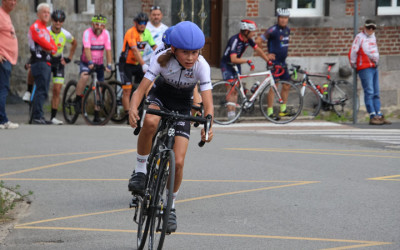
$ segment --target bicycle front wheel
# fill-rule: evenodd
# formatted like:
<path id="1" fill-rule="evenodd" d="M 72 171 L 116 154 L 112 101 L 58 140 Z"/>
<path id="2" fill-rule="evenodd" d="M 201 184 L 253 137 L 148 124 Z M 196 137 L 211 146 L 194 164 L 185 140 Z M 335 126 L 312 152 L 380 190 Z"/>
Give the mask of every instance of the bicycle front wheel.
<path id="1" fill-rule="evenodd" d="M 320 97 L 316 91 L 310 85 L 306 85 L 305 88 L 303 99 L 303 105 L 300 117 L 306 118 L 311 117 L 309 118 L 313 118 L 318 115 L 319 112 L 321 108 L 322 102 L 321 98 Z M 300 90 L 303 86 L 299 86 Z"/>
<path id="2" fill-rule="evenodd" d="M 223 125 L 227 125 L 235 122 L 240 117 L 243 107 L 242 105 L 244 101 L 244 97 L 239 89 L 239 88 L 232 86 L 230 82 L 226 81 L 220 81 L 213 84 L 213 90 L 212 90 L 214 109 L 214 122 Z"/>
<path id="3" fill-rule="evenodd" d="M 303 100 L 300 92 L 297 86 L 290 82 L 284 81 L 280 81 L 275 85 L 277 88 L 277 92 L 281 95 L 281 100 L 270 84 L 262 92 L 260 96 L 260 108 L 262 113 L 266 119 L 274 123 L 279 124 L 283 124 L 288 123 L 296 119 L 299 115 L 301 111 L 303 104 Z M 269 115 L 268 108 L 272 108 L 272 112 Z"/>
<path id="4" fill-rule="evenodd" d="M 354 93 L 353 89 L 353 85 L 347 81 L 343 80 L 339 80 L 334 82 L 331 86 L 329 93 L 330 102 L 333 104 L 333 108 L 337 115 L 346 119 L 352 120 L 353 116 L 353 105 L 354 101 L 353 94 Z M 359 108 L 359 98 L 357 98 L 357 111 Z"/>
<path id="5" fill-rule="evenodd" d="M 89 88 L 85 95 L 83 103 L 83 116 L 86 123 L 90 125 L 105 125 L 111 118 L 114 113 L 116 104 L 114 92 L 111 87 L 107 84 L 103 83 L 97 83 L 97 88 L 95 92 L 92 88 Z"/>
<path id="6" fill-rule="evenodd" d="M 159 167 L 160 171 L 157 177 L 157 182 L 156 187 L 153 194 L 151 204 L 152 216 L 149 217 L 150 221 L 150 230 L 148 248 L 150 250 L 156 249 L 160 250 L 162 248 L 167 231 L 168 221 L 172 205 L 173 199 L 173 195 L 175 176 L 175 157 L 174 153 L 171 149 L 161 159 Z M 168 189 L 168 195 L 166 195 L 166 189 Z M 164 201 L 164 196 L 166 198 Z"/>
<path id="7" fill-rule="evenodd" d="M 77 82 L 74 80 L 70 80 L 66 85 L 63 93 L 62 106 L 63 114 L 65 121 L 69 124 L 74 124 L 79 116 L 79 112 L 77 112 L 75 103 L 76 97 L 76 90 Z"/>

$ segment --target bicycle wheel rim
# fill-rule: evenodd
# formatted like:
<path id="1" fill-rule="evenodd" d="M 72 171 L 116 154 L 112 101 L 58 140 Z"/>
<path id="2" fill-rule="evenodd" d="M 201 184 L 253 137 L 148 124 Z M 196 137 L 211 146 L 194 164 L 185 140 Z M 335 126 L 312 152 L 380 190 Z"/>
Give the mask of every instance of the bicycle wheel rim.
<path id="1" fill-rule="evenodd" d="M 77 82 L 74 80 L 72 80 L 67 83 L 63 93 L 62 106 L 63 113 L 64 119 L 68 124 L 74 124 L 79 116 L 79 112 L 78 114 L 75 109 L 76 89 Z"/>
<path id="2" fill-rule="evenodd" d="M 320 97 L 316 91 L 309 85 L 308 84 L 305 88 L 303 99 L 303 105 L 299 118 L 307 119 L 308 118 L 313 118 L 318 115 L 319 111 L 320 111 L 322 102 Z M 302 89 L 302 86 L 298 87 Z"/>
<path id="3" fill-rule="evenodd" d="M 353 108 L 354 102 L 353 93 L 353 85 L 345 80 L 341 80 L 334 83 L 331 87 L 329 91 L 329 95 L 330 101 L 333 105 L 333 108 L 337 115 L 344 119 L 353 120 Z M 357 111 L 359 108 L 359 98 L 357 98 Z"/>
<path id="4" fill-rule="evenodd" d="M 243 105 L 244 98 L 240 90 L 236 87 L 232 87 L 230 83 L 226 81 L 221 81 L 213 84 L 213 92 L 212 90 L 214 109 L 214 122 L 223 125 L 227 125 L 235 122 L 240 116 L 243 108 L 242 103 Z M 232 111 L 234 113 L 228 113 Z M 237 97 L 235 96 L 237 92 Z"/>
<path id="5" fill-rule="evenodd" d="M 146 203 L 144 202 L 147 202 L 143 196 L 143 200 L 137 204 L 141 207 L 138 207 L 138 212 L 139 219 L 138 223 L 137 236 L 137 248 L 140 250 L 144 248 L 148 232 L 150 221 L 148 215 L 147 213 L 146 215 Z"/>
<path id="6" fill-rule="evenodd" d="M 290 122 L 296 119 L 300 113 L 303 105 L 303 100 L 300 92 L 297 86 L 289 82 L 285 81 L 280 81 L 276 85 L 278 92 L 282 94 L 282 88 L 284 87 L 289 89 L 287 98 L 283 97 L 283 100 L 287 99 L 286 104 L 286 111 L 291 115 L 281 115 L 281 104 L 279 98 L 272 89 L 270 85 L 265 88 L 262 92 L 260 98 L 260 109 L 262 113 L 266 119 L 273 123 L 280 124 L 285 124 Z M 273 110 L 273 116 L 268 116 L 268 94 L 271 91 L 273 98 L 272 106 Z"/>
<path id="7" fill-rule="evenodd" d="M 89 88 L 84 98 L 83 107 L 83 116 L 86 123 L 90 125 L 105 125 L 111 118 L 115 110 L 115 98 L 114 93 L 109 85 L 101 83 L 99 82 L 95 93 L 92 88 Z"/>
<path id="8" fill-rule="evenodd" d="M 126 121 L 127 117 L 125 110 L 122 103 L 122 98 L 123 92 L 122 85 L 120 82 L 116 81 L 109 81 L 108 84 L 113 87 L 115 95 L 116 100 L 116 104 L 114 113 L 112 117 L 111 118 L 112 121 L 116 123 L 122 123 Z"/>
<path id="9" fill-rule="evenodd" d="M 149 241 L 149 250 L 158 249 L 162 249 L 167 229 L 169 216 L 172 205 L 172 199 L 174 186 L 175 174 L 175 156 L 173 150 L 168 150 L 166 157 L 160 164 L 160 169 L 159 176 L 154 194 L 154 199 L 152 203 L 154 207 L 153 215 L 151 219 Z M 163 198 L 166 191 L 167 183 L 169 184 L 168 188 L 170 191 L 168 196 L 166 202 L 163 201 Z M 160 232 L 157 231 L 161 228 Z M 170 180 L 168 183 L 168 179 Z"/>

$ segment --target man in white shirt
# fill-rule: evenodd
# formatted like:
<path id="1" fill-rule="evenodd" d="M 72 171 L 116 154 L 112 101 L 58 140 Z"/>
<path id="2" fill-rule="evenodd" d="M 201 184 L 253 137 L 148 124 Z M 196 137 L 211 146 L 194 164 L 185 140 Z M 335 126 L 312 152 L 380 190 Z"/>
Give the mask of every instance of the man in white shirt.
<path id="1" fill-rule="evenodd" d="M 152 6 L 150 10 L 150 22 L 148 22 L 146 27 L 150 32 L 152 35 L 154 40 L 157 45 L 162 43 L 162 37 L 164 33 L 168 28 L 168 26 L 167 26 L 161 22 L 163 17 L 163 15 L 160 6 Z M 145 49 L 142 57 L 146 64 L 149 64 L 151 56 L 153 52 L 153 51 L 150 47 Z"/>

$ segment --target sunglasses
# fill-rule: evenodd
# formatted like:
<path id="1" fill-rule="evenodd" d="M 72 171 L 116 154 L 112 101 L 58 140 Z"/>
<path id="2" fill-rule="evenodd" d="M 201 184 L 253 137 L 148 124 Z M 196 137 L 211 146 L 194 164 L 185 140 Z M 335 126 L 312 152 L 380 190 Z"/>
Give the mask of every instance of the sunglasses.
<path id="1" fill-rule="evenodd" d="M 57 23 L 57 22 L 62 23 L 65 21 L 63 20 L 54 20 L 53 18 L 53 21 Z"/>
<path id="2" fill-rule="evenodd" d="M 149 9 L 152 10 L 161 10 L 160 6 L 153 6 Z"/>
<path id="3" fill-rule="evenodd" d="M 371 30 L 371 29 L 374 30 L 377 28 L 374 26 L 366 26 L 366 29 Z"/>
<path id="4" fill-rule="evenodd" d="M 148 23 L 145 21 L 139 21 L 138 24 L 141 25 L 146 25 Z"/>

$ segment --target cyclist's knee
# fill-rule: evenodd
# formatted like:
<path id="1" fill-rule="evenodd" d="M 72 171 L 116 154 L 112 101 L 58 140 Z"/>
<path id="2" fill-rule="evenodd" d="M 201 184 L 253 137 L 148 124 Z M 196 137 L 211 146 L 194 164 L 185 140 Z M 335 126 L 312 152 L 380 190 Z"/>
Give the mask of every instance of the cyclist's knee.
<path id="1" fill-rule="evenodd" d="M 176 171 L 179 171 L 183 169 L 184 165 L 184 159 L 186 158 L 182 157 L 178 156 L 180 155 L 175 155 L 175 165 Z"/>
<path id="2" fill-rule="evenodd" d="M 129 96 L 131 92 L 131 87 L 132 89 L 131 85 L 130 88 L 124 88 L 123 86 L 123 96 Z"/>

